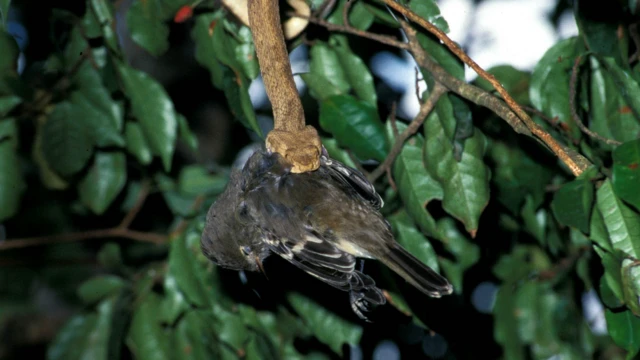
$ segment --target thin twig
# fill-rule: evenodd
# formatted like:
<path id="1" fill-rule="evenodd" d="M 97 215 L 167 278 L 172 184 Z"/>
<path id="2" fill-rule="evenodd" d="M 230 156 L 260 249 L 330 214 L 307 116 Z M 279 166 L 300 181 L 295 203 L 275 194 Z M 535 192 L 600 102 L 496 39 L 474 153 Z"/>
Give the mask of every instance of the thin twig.
<path id="1" fill-rule="evenodd" d="M 145 179 L 142 183 L 136 201 L 120 223 L 119 228 L 127 229 L 130 225 L 141 209 L 149 193 L 150 185 L 149 181 Z"/>
<path id="2" fill-rule="evenodd" d="M 591 246 L 580 246 L 571 254 L 566 257 L 559 260 L 551 269 L 545 270 L 539 272 L 536 277 L 538 281 L 546 281 L 554 279 L 558 275 L 572 268 L 581 257 L 586 254 L 591 250 Z"/>
<path id="3" fill-rule="evenodd" d="M 344 5 L 342 13 L 343 23 L 346 27 L 351 27 L 349 22 L 348 15 L 350 9 L 352 5 L 355 1 L 347 1 Z"/>
<path id="4" fill-rule="evenodd" d="M 530 118 L 519 105 L 508 93 L 496 78 L 484 70 L 474 61 L 454 42 L 442 31 L 403 5 L 393 0 L 382 0 L 385 4 L 402 14 L 434 35 L 440 40 L 459 58 L 466 64 L 472 68 L 480 76 L 490 82 L 505 101 L 508 106 L 526 126 L 530 131 L 534 135 L 544 143 L 571 171 L 575 176 L 579 175 L 592 164 L 583 156 L 561 144 L 541 127 Z M 413 40 L 408 43 L 415 42 L 415 31 L 405 21 L 401 21 L 402 26 L 409 38 L 409 31 L 414 31 Z"/>
<path id="5" fill-rule="evenodd" d="M 577 77 L 582 57 L 583 56 L 577 56 L 574 63 L 570 79 L 569 90 L 569 95 L 570 109 L 572 118 L 579 128 L 583 132 L 593 138 L 604 142 L 610 145 L 614 145 L 616 146 L 621 144 L 621 142 L 611 139 L 605 137 L 593 131 L 586 127 L 578 115 L 576 109 L 575 101 L 576 95 L 577 81 Z"/>
<path id="6" fill-rule="evenodd" d="M 91 239 L 112 238 L 124 238 L 132 240 L 157 244 L 161 244 L 167 242 L 167 236 L 158 233 L 142 232 L 129 229 L 130 225 L 141 209 L 149 193 L 149 183 L 145 180 L 142 185 L 140 192 L 133 206 L 127 213 L 118 226 L 110 228 L 85 231 L 54 235 L 50 235 L 13 239 L 0 242 L 0 251 L 5 250 L 52 244 L 67 243 Z"/>
<path id="7" fill-rule="evenodd" d="M 411 136 L 416 133 L 419 128 L 433 109 L 440 97 L 448 91 L 447 88 L 436 82 L 429 96 L 421 106 L 419 112 L 403 132 L 396 138 L 392 148 L 382 164 L 379 165 L 368 177 L 369 181 L 373 182 L 389 169 L 401 151 L 405 141 Z"/>
<path id="8" fill-rule="evenodd" d="M 310 22 L 324 27 L 328 30 L 348 33 L 379 42 L 389 46 L 391 46 L 407 50 L 409 49 L 409 45 L 394 38 L 389 36 L 376 34 L 354 28 L 350 26 L 336 25 L 319 18 L 309 17 L 291 12 L 287 15 L 294 17 L 297 17 L 308 20 Z"/>
<path id="9" fill-rule="evenodd" d="M 56 235 L 51 235 L 36 237 L 21 238 L 5 241 L 0 243 L 0 251 L 5 250 L 22 248 L 42 245 L 66 243 L 91 239 L 112 238 L 125 238 L 138 241 L 159 244 L 165 243 L 167 238 L 161 234 L 142 232 L 116 227 L 113 228 L 94 230 Z"/>

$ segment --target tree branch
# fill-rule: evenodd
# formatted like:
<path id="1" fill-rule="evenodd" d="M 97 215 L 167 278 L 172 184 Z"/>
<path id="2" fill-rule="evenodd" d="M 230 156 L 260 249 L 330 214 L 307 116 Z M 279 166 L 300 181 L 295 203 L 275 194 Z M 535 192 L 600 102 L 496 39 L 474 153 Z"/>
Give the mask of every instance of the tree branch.
<path id="1" fill-rule="evenodd" d="M 419 128 L 424 122 L 426 118 L 433 109 L 440 97 L 448 91 L 444 86 L 437 82 L 425 102 L 421 104 L 420 111 L 414 118 L 404 131 L 395 139 L 394 145 L 385 159 L 368 177 L 369 181 L 373 182 L 389 169 L 401 151 L 405 141 L 411 136 L 416 133 Z"/>
<path id="2" fill-rule="evenodd" d="M 0 242 L 0 251 L 14 249 L 43 245 L 74 242 L 88 239 L 117 238 L 124 238 L 132 240 L 157 244 L 167 243 L 168 237 L 162 234 L 136 231 L 128 228 L 141 209 L 149 193 L 149 181 L 144 181 L 137 199 L 132 207 L 125 216 L 118 226 L 110 228 L 69 233 L 56 235 L 48 235 L 35 237 L 19 238 Z"/>
<path id="3" fill-rule="evenodd" d="M 523 122 L 532 134 L 545 143 L 550 150 L 570 169 L 575 176 L 579 175 L 592 164 L 584 157 L 576 152 L 561 144 L 529 117 L 526 113 L 508 93 L 494 76 L 486 72 L 461 49 L 442 31 L 409 9 L 393 0 L 383 0 L 384 3 L 402 14 L 407 18 L 416 23 L 437 37 L 441 41 L 459 58 L 466 64 L 472 68 L 480 76 L 490 82 L 519 120 Z M 409 41 L 413 48 L 417 47 L 415 39 L 415 30 L 408 26 L 406 22 L 400 21 L 408 37 L 410 31 L 412 31 L 414 40 Z"/>
<path id="4" fill-rule="evenodd" d="M 608 144 L 616 146 L 621 144 L 621 142 L 611 139 L 605 137 L 593 131 L 586 127 L 580 118 L 577 113 L 575 102 L 576 95 L 577 81 L 577 76 L 582 58 L 582 56 L 578 56 L 575 60 L 572 70 L 569 87 L 569 95 L 570 109 L 572 118 L 582 132 L 595 139 L 599 140 Z"/>

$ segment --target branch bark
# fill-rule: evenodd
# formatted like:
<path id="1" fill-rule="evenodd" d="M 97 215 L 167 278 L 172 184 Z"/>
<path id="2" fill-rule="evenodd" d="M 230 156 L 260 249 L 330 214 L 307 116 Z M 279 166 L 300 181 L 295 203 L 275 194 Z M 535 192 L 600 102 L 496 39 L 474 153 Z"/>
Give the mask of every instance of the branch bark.
<path id="1" fill-rule="evenodd" d="M 579 175 L 592 164 L 583 156 L 560 143 L 529 117 L 526 113 L 508 93 L 494 76 L 486 72 L 461 49 L 443 32 L 435 26 L 412 11 L 394 0 L 382 0 L 386 5 L 403 14 L 406 18 L 419 25 L 434 35 L 441 41 L 459 58 L 466 64 L 472 68 L 480 76 L 490 82 L 506 103 L 509 108 L 514 112 L 522 123 L 528 128 L 530 132 L 544 143 L 570 170 L 575 176 Z M 415 31 L 406 22 L 401 21 L 403 27 L 408 37 L 411 30 L 414 38 L 410 43 L 415 43 Z"/>

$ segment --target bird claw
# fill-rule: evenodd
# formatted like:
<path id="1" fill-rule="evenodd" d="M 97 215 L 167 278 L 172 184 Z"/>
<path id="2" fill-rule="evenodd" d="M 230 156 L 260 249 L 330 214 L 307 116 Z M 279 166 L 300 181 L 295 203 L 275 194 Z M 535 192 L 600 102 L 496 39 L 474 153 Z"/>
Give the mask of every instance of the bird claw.
<path id="1" fill-rule="evenodd" d="M 362 312 L 371 312 L 370 303 L 364 298 L 364 294 L 352 291 L 349 291 L 350 297 L 351 307 L 355 314 L 361 319 L 367 322 L 372 322 Z"/>

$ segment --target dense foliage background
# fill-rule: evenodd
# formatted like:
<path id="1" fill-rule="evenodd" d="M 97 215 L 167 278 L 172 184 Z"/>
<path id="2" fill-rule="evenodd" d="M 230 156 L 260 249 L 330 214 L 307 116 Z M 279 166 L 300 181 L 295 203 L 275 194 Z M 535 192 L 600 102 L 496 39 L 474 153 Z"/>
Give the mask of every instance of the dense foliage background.
<path id="1" fill-rule="evenodd" d="M 253 107 L 247 89 L 260 74 L 249 29 L 217 2 L 182 0 L 0 1 L 0 359 L 29 355 L 54 359 L 233 359 L 364 358 L 417 351 L 435 358 L 633 358 L 640 348 L 640 81 L 638 18 L 640 7 L 636 1 L 558 3 L 558 9 L 574 8 L 580 34 L 550 47 L 531 74 L 506 65 L 489 69 L 545 130 L 595 164 L 577 178 L 540 143 L 516 132 L 494 113 L 450 92 L 443 96 L 418 133 L 406 142 L 388 173 L 375 181 L 398 240 L 424 262 L 444 273 L 454 285 L 455 294 L 441 299 L 429 299 L 377 264 L 369 260 L 365 266 L 393 301 L 370 315 L 374 323 L 363 323 L 349 310 L 347 294 L 326 286 L 275 257 L 266 262 L 266 274 L 240 274 L 212 266 L 199 251 L 199 240 L 206 210 L 224 188 L 230 167 L 270 129 L 270 109 Z M 368 59 L 381 50 L 400 53 L 399 49 L 312 23 L 288 45 L 309 47 L 310 70 L 301 76 L 309 90 L 302 96 L 308 122 L 322 131 L 323 141 L 332 156 L 368 173 L 388 156 L 397 136 L 411 120 L 394 116 L 393 103 L 400 97 L 371 73 Z M 347 8 L 349 24 L 358 29 L 399 36 L 399 24 L 377 0 L 352 0 Z M 419 34 L 420 46 L 453 76 L 464 80 L 464 66 L 427 32 Z M 448 27 L 434 0 L 411 0 L 407 6 L 446 32 Z M 312 12 L 332 24 L 343 25 L 346 0 L 338 0 L 331 11 Z M 324 9 L 322 0 L 311 0 L 311 11 Z M 473 83 L 495 95 L 486 80 Z M 421 76 L 433 84 L 428 71 Z"/>

